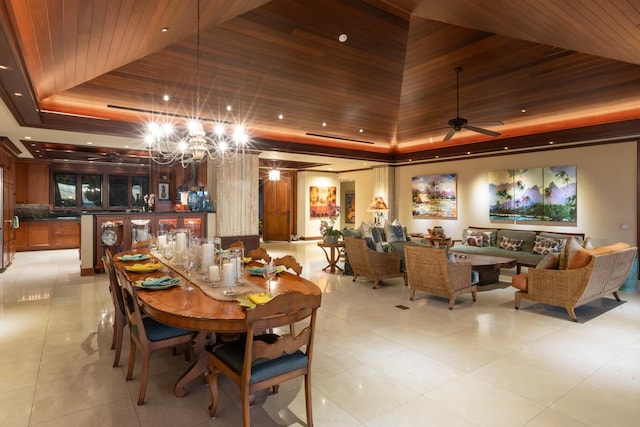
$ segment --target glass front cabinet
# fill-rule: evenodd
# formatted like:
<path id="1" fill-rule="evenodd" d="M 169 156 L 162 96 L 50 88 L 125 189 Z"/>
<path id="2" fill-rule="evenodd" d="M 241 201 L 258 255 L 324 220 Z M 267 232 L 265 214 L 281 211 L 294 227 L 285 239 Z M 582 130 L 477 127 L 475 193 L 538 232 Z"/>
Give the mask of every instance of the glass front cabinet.
<path id="1" fill-rule="evenodd" d="M 110 248 L 113 254 L 131 249 L 131 244 L 136 241 L 145 240 L 151 234 L 156 234 L 160 231 L 168 231 L 173 229 L 186 228 L 190 229 L 192 234 L 202 238 L 206 235 L 205 222 L 206 213 L 176 212 L 174 213 L 125 213 L 121 214 L 109 213 L 94 215 L 94 227 L 95 257 L 94 261 L 95 271 L 100 273 L 104 272 L 102 257 L 106 248 Z"/>

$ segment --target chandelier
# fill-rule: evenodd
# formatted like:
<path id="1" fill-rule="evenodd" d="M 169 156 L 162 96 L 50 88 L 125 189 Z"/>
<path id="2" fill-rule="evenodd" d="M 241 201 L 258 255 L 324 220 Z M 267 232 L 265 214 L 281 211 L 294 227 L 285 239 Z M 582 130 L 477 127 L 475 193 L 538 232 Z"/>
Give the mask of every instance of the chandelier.
<path id="1" fill-rule="evenodd" d="M 155 163 L 167 165 L 179 162 L 185 167 L 190 164 L 200 162 L 207 158 L 213 161 L 214 165 L 239 162 L 243 158 L 245 149 L 250 139 L 244 126 L 240 124 L 233 124 L 226 122 L 204 121 L 197 116 L 200 112 L 200 0 L 197 1 L 197 36 L 196 59 L 196 116 L 188 121 L 187 125 L 177 130 L 173 123 L 166 116 L 163 122 L 151 122 L 147 124 L 144 139 L 146 143 L 149 156 Z"/>

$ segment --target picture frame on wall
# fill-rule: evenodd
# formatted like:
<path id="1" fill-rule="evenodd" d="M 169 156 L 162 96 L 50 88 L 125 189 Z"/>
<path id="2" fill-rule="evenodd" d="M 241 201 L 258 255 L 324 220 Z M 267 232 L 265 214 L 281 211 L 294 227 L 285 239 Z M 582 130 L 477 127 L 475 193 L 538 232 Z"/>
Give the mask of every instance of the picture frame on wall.
<path id="1" fill-rule="evenodd" d="M 355 223 L 356 210 L 355 209 L 355 193 L 346 193 L 345 196 L 345 223 Z"/>
<path id="2" fill-rule="evenodd" d="M 161 201 L 167 201 L 170 199 L 169 184 L 170 183 L 159 183 L 158 192 L 158 200 Z"/>
<path id="3" fill-rule="evenodd" d="M 312 219 L 325 218 L 329 218 L 333 209 L 336 207 L 336 196 L 337 194 L 335 186 L 327 187 L 309 186 L 309 195 L 310 217 Z"/>
<path id="4" fill-rule="evenodd" d="M 447 219 L 457 219 L 457 175 L 453 173 L 449 174 L 432 175 L 412 177 L 412 213 L 414 218 L 426 219 L 430 218 Z"/>

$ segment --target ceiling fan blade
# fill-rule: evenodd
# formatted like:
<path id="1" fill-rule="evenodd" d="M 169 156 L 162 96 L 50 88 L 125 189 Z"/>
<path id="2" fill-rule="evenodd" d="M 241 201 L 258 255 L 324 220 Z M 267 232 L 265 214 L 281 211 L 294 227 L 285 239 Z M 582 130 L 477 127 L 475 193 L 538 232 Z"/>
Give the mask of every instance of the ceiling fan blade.
<path id="1" fill-rule="evenodd" d="M 451 139 L 454 135 L 456 132 L 456 130 L 452 128 L 451 128 L 444 138 L 443 141 L 447 141 Z"/>
<path id="2" fill-rule="evenodd" d="M 502 135 L 498 132 L 497 132 L 477 127 L 466 124 L 464 127 L 465 128 L 472 131 L 490 136 L 496 137 L 500 135 Z"/>
<path id="3" fill-rule="evenodd" d="M 489 126 L 500 126 L 505 124 L 501 121 L 489 121 L 487 122 L 477 122 L 469 123 L 469 125 L 476 126 L 484 127 Z"/>

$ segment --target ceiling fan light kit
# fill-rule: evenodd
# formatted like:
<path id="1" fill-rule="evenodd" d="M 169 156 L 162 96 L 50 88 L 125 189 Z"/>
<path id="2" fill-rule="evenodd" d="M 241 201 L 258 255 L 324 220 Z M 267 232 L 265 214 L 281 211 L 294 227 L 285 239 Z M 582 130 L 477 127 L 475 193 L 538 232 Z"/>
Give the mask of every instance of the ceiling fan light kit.
<path id="1" fill-rule="evenodd" d="M 455 67 L 456 77 L 456 117 L 449 120 L 447 123 L 450 129 L 443 139 L 443 141 L 449 141 L 455 134 L 455 133 L 464 129 L 470 130 L 474 132 L 494 137 L 500 136 L 500 133 L 479 127 L 480 126 L 496 126 L 503 125 L 503 122 L 499 121 L 495 121 L 479 123 L 469 123 L 467 119 L 461 117 L 459 112 L 460 108 L 459 95 L 460 84 L 459 80 L 462 67 Z"/>

